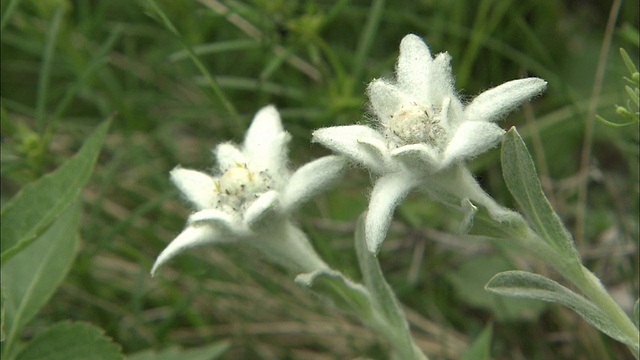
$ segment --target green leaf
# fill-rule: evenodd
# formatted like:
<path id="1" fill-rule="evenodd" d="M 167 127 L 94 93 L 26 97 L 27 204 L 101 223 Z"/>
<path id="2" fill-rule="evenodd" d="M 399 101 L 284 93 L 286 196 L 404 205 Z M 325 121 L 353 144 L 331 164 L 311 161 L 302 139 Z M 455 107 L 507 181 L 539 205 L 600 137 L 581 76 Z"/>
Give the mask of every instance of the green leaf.
<path id="1" fill-rule="evenodd" d="M 101 360 L 119 360 L 124 358 L 120 351 L 120 347 L 109 338 L 105 336 L 102 329 L 87 323 L 75 322 L 62 322 L 52 326 L 32 339 L 23 350 L 17 355 L 16 360 L 80 360 L 84 359 Z"/>
<path id="2" fill-rule="evenodd" d="M 509 190 L 521 208 L 528 220 L 541 237 L 558 252 L 576 265 L 580 264 L 579 256 L 574 246 L 571 236 L 557 215 L 553 210 L 543 191 L 532 159 L 524 142 L 514 127 L 507 132 L 503 142 L 501 156 L 503 176 Z"/>
<path id="3" fill-rule="evenodd" d="M 158 351 L 148 350 L 130 355 L 126 358 L 130 360 L 212 360 L 220 358 L 230 347 L 230 343 L 225 341 L 221 341 L 198 348 L 184 350 L 176 346 L 174 346 Z"/>
<path id="4" fill-rule="evenodd" d="M 491 360 L 490 352 L 491 348 L 492 330 L 492 325 L 488 324 L 485 328 L 475 340 L 468 350 L 463 354 L 461 360 Z"/>
<path id="5" fill-rule="evenodd" d="M 595 327 L 602 332 L 619 341 L 629 345 L 634 346 L 636 340 L 631 339 L 618 329 L 618 328 L 601 310 L 588 300 L 556 282 L 541 275 L 531 273 L 523 271 L 506 271 L 496 275 L 485 285 L 485 289 L 502 295 L 521 298 L 527 298 L 559 303 L 568 307 L 574 311 Z"/>
<path id="6" fill-rule="evenodd" d="M 333 301 L 334 305 L 347 313 L 358 314 L 363 321 L 373 318 L 373 313 L 370 295 L 362 285 L 355 283 L 339 272 L 331 269 L 321 269 L 310 273 L 300 274 L 295 278 L 295 282 L 301 285 L 309 288 L 315 292 L 324 296 Z"/>
<path id="7" fill-rule="evenodd" d="M 63 280 L 71 266 L 76 253 L 79 238 L 77 232 L 80 219 L 80 202 L 77 197 L 62 215 L 54 222 L 50 228 L 35 240 L 33 244 L 2 264 L 2 285 L 4 289 L 5 324 L 7 339 L 3 349 L 3 355 L 7 355 L 14 343 L 19 337 L 23 326 L 33 318 L 40 309 L 46 303 Z"/>
<path id="8" fill-rule="evenodd" d="M 58 216 L 63 212 L 76 197 L 89 178 L 110 124 L 110 119 L 101 124 L 87 140 L 78 153 L 53 172 L 24 187 L 1 211 L 1 228 L 2 238 L 0 243 L 1 251 L 1 260 L 3 264 L 36 239 L 39 234 Z"/>
<path id="9" fill-rule="evenodd" d="M 630 74 L 634 75 L 633 74 L 638 72 L 638 71 L 633 61 L 626 51 L 622 48 L 619 48 L 619 51 L 624 63 L 628 70 Z"/>

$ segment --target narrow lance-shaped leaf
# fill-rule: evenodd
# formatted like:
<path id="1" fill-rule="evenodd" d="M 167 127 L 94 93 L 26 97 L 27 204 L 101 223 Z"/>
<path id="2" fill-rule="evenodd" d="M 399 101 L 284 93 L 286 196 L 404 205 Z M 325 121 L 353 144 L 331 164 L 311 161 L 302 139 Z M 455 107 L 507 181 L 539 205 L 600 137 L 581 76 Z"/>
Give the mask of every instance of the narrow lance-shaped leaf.
<path id="1" fill-rule="evenodd" d="M 3 351 L 3 356 L 8 354 L 19 336 L 22 329 L 48 301 L 65 277 L 74 259 L 79 241 L 77 232 L 80 219 L 80 202 L 78 196 L 60 217 L 40 236 L 28 247 L 10 259 L 2 264 L 2 285 L 4 289 L 5 323 L 7 338 Z"/>
<path id="2" fill-rule="evenodd" d="M 543 191 L 532 159 L 522 139 L 514 127 L 507 132 L 503 142 L 501 156 L 503 176 L 509 190 L 533 227 L 547 243 L 548 243 L 557 251 L 575 264 L 580 264 L 579 256 L 573 244 L 573 240 L 558 216 L 553 210 Z"/>
<path id="3" fill-rule="evenodd" d="M 88 139 L 76 154 L 53 172 L 24 187 L 2 210 L 1 217 L 1 259 L 3 264 L 19 251 L 29 245 L 56 217 L 60 215 L 75 198 L 89 178 L 112 119 L 109 119 L 101 124 Z"/>
<path id="4" fill-rule="evenodd" d="M 557 302 L 570 308 L 599 330 L 613 338 L 621 342 L 631 346 L 635 346 L 635 340 L 628 337 L 597 307 L 590 301 L 556 282 L 541 275 L 531 273 L 523 271 L 507 271 L 496 274 L 485 286 L 486 290 L 499 294 L 513 297 L 535 299 L 550 302 Z"/>

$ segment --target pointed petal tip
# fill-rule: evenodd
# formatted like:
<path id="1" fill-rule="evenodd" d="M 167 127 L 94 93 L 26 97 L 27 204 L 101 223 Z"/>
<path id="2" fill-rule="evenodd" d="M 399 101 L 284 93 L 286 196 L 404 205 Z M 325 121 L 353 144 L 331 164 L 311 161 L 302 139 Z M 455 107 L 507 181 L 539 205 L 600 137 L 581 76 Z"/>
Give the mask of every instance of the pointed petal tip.
<path id="1" fill-rule="evenodd" d="M 348 164 L 348 160 L 345 157 L 336 155 L 329 155 L 313 161 L 299 168 L 291 177 L 283 192 L 281 201 L 283 212 L 290 213 L 306 201 L 324 191 L 329 187 L 342 175 Z"/>
<path id="2" fill-rule="evenodd" d="M 162 264 L 157 261 L 155 261 L 150 271 L 150 277 L 154 278 L 157 271 Z"/>
<path id="3" fill-rule="evenodd" d="M 415 49 L 419 49 L 422 51 L 426 50 L 426 52 L 430 54 L 428 46 L 420 36 L 411 33 L 403 37 L 400 44 L 400 48 L 401 52 L 404 51 L 411 51 Z"/>
<path id="4" fill-rule="evenodd" d="M 280 135 L 285 132 L 280 115 L 276 107 L 271 104 L 262 108 L 255 114 L 251 123 L 245 134 L 243 145 L 243 149 L 247 152 L 249 156 L 266 152 L 270 152 L 269 146 L 279 146 L 287 144 L 272 144 Z"/>
<path id="5" fill-rule="evenodd" d="M 275 105 L 270 104 L 261 108 L 255 115 L 252 123 L 261 122 L 268 122 L 274 125 L 281 125 L 279 126 L 282 130 L 281 118 L 279 113 Z"/>
<path id="6" fill-rule="evenodd" d="M 464 110 L 464 115 L 467 120 L 490 122 L 496 121 L 501 119 L 524 103 L 541 94 L 546 90 L 548 83 L 544 80 L 539 78 L 531 77 L 510 81 L 485 91 L 478 95 Z"/>
<path id="7" fill-rule="evenodd" d="M 155 261 L 150 271 L 150 276 L 154 278 L 156 274 L 160 267 L 164 265 L 169 259 L 171 257 L 163 256 L 164 250 L 158 257 Z"/>
<path id="8" fill-rule="evenodd" d="M 523 92 L 530 94 L 530 97 L 534 97 L 539 95 L 543 93 L 548 87 L 548 82 L 543 79 L 535 77 L 531 77 L 527 78 L 524 78 L 511 81 L 507 83 L 507 84 L 512 82 L 519 85 L 523 90 Z"/>
<path id="9" fill-rule="evenodd" d="M 154 276 L 158 269 L 167 262 L 174 257 L 187 249 L 197 246 L 216 241 L 216 232 L 210 227 L 206 226 L 192 227 L 188 226 L 172 241 L 169 244 L 157 257 L 151 270 L 151 276 Z"/>
<path id="10" fill-rule="evenodd" d="M 377 253 L 387 235 L 396 208 L 407 195 L 417 184 L 419 180 L 410 173 L 406 171 L 394 173 L 386 175 L 377 180 L 371 193 L 371 196 L 365 220 L 365 237 L 368 249 L 373 253 Z"/>
<path id="11" fill-rule="evenodd" d="M 195 170 L 187 169 L 178 166 L 170 171 L 170 179 L 186 199 L 194 205 L 199 210 L 212 206 L 216 199 L 216 195 L 214 191 L 215 183 L 215 179 L 206 173 Z"/>

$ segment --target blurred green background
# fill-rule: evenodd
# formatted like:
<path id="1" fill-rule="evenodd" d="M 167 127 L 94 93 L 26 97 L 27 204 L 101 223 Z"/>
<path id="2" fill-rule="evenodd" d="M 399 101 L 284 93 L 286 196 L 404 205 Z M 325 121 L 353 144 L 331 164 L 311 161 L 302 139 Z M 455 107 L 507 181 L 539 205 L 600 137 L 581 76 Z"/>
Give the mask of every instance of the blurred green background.
<path id="1" fill-rule="evenodd" d="M 294 285 L 291 275 L 234 246 L 207 248 L 181 255 L 151 279 L 148 272 L 155 257 L 182 228 L 189 210 L 167 178 L 175 165 L 204 170 L 213 167 L 211 149 L 221 141 L 239 141 L 254 113 L 265 104 L 276 104 L 282 115 L 285 127 L 294 136 L 290 151 L 292 168 L 329 152 L 309 142 L 312 129 L 333 125 L 367 122 L 365 87 L 375 77 L 392 77 L 400 39 L 409 32 L 423 37 L 434 53 L 449 51 L 460 96 L 467 100 L 484 90 L 516 78 L 535 75 L 549 81 L 547 93 L 500 123 L 506 128 L 515 124 L 526 139 L 553 205 L 573 233 L 584 260 L 629 312 L 638 293 L 638 125 L 614 128 L 593 120 L 596 113 L 615 122 L 614 104 L 626 105 L 623 76 L 629 76 L 617 50 L 622 46 L 638 63 L 638 1 L 623 1 L 610 32 L 605 32 L 613 3 L 593 0 L 368 1 L 216 0 L 156 1 L 180 35 L 172 32 L 146 1 L 3 0 L 1 53 L 2 203 L 6 203 L 20 188 L 56 167 L 77 150 L 91 130 L 112 114 L 117 114 L 92 180 L 83 192 L 82 248 L 68 278 L 44 310 L 28 328 L 27 339 L 59 319 L 85 320 L 103 328 L 128 353 L 176 346 L 191 348 L 226 339 L 231 345 L 225 359 L 338 359 L 362 356 L 384 360 L 384 347 L 368 329 Z M 481 287 L 496 271 L 519 268 L 555 275 L 525 256 L 456 238 L 459 216 L 415 193 L 400 207 L 380 257 L 389 280 L 407 309 L 416 341 L 432 359 L 457 359 L 488 323 L 494 324 L 492 356 L 497 359 L 631 359 L 626 349 L 595 330 L 567 309 L 535 302 L 514 302 L 485 293 Z M 356 217 L 366 206 L 371 176 L 354 166 L 334 190 L 306 205 L 297 220 L 329 264 L 358 279 L 352 236 Z M 470 164 L 486 190 L 503 204 L 514 206 L 501 178 L 497 149 Z M 593 124 L 589 161 L 581 163 L 587 124 Z M 185 44 L 197 54 L 201 67 L 187 55 Z M 587 199 L 579 193 L 582 182 L 588 181 Z M 609 51 L 600 57 L 601 48 L 610 41 Z M 212 88 L 209 73 L 221 91 Z"/>

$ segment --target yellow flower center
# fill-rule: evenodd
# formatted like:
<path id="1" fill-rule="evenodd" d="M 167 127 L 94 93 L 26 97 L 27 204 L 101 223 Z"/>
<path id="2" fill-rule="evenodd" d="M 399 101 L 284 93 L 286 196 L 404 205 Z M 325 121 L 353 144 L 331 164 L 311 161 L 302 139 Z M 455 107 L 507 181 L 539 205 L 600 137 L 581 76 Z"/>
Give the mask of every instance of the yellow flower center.
<path id="1" fill-rule="evenodd" d="M 420 143 L 428 143 L 440 148 L 446 136 L 446 132 L 440 123 L 440 114 L 432 109 L 422 108 L 417 104 L 412 102 L 405 105 L 393 115 L 390 118 L 384 125 L 388 134 L 398 142 L 400 146 L 404 145 Z"/>
<path id="2" fill-rule="evenodd" d="M 215 186 L 218 196 L 218 208 L 228 211 L 235 211 L 244 210 L 256 199 L 262 194 L 272 188 L 272 180 L 266 170 L 258 172 L 251 171 L 246 164 L 238 164 L 226 170 L 220 178 L 216 181 Z"/>

